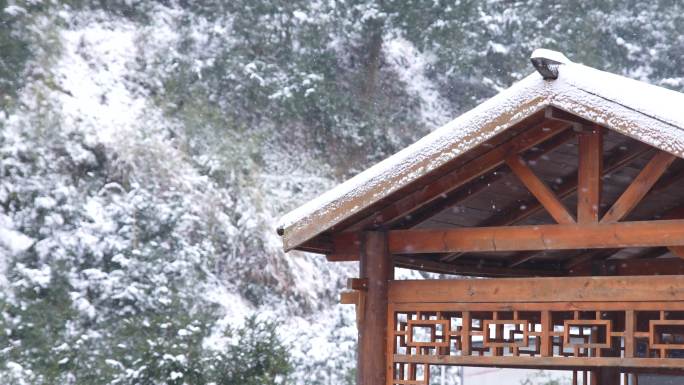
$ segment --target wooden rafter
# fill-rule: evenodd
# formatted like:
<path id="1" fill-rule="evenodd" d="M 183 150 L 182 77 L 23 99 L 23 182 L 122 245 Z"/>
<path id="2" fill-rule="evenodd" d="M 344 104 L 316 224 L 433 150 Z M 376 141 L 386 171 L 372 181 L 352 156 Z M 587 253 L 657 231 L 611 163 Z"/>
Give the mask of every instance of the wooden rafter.
<path id="1" fill-rule="evenodd" d="M 578 133 L 578 146 L 579 150 L 578 169 L 578 181 L 577 194 L 578 198 L 577 215 L 579 223 L 594 223 L 598 222 L 602 183 L 601 178 L 603 174 L 603 141 L 602 128 L 595 126 L 589 131 L 585 131 Z"/>
<path id="2" fill-rule="evenodd" d="M 402 221 L 394 225 L 392 229 L 405 229 L 417 226 L 427 221 L 440 212 L 448 208 L 459 204 L 471 197 L 477 194 L 509 174 L 508 170 L 505 166 L 501 166 L 488 174 L 480 177 L 449 194 L 442 199 L 434 201 L 409 217 L 405 217 Z M 534 151 L 530 151 L 523 158 L 528 162 L 536 161 L 555 149 L 575 138 L 575 133 L 571 130 L 566 130 L 537 146 Z"/>
<path id="3" fill-rule="evenodd" d="M 684 179 L 684 161 L 680 160 L 679 161 L 675 160 L 675 161 L 669 168 L 669 174 L 660 178 L 657 183 L 653 187 L 651 192 L 655 192 L 667 190 L 671 186 L 675 184 Z"/>
<path id="4" fill-rule="evenodd" d="M 559 250 L 605 248 L 647 247 L 670 246 L 684 246 L 684 220 L 661 220 L 585 225 L 580 224 L 566 225 L 551 225 L 475 228 L 407 230 L 394 230 L 389 232 L 389 251 L 394 254 L 413 254 L 436 253 L 540 250 Z"/>
<path id="5" fill-rule="evenodd" d="M 346 231 L 358 231 L 373 225 L 380 225 L 384 227 L 390 227 L 399 222 L 405 217 L 409 216 L 426 205 L 446 195 L 478 177 L 500 166 L 509 154 L 522 152 L 539 144 L 562 132 L 568 128 L 567 122 L 541 122 L 508 141 L 470 161 L 461 167 L 446 174 L 425 186 L 390 204 L 382 209 L 374 215 L 349 227 Z"/>
<path id="6" fill-rule="evenodd" d="M 543 181 L 539 179 L 520 156 L 516 155 L 506 159 L 506 164 L 510 167 L 513 172 L 526 187 L 537 199 L 542 205 L 557 222 L 561 224 L 571 224 L 575 223 L 575 219 L 560 200 L 556 196 L 553 192 Z"/>
<path id="7" fill-rule="evenodd" d="M 641 201 L 676 158 L 677 157 L 662 151 L 658 151 L 653 157 L 603 217 L 600 223 L 612 223 L 617 222 L 626 217 L 637 205 Z"/>

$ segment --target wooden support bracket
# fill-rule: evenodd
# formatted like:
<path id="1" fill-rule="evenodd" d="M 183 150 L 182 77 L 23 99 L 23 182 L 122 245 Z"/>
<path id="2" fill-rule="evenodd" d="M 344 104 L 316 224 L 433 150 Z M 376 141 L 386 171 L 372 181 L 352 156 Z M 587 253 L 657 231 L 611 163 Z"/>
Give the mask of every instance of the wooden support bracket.
<path id="1" fill-rule="evenodd" d="M 368 278 L 347 278 L 347 291 L 342 292 L 340 296 L 340 304 L 355 305 L 357 325 L 363 320 L 366 291 L 368 290 Z"/>
<path id="2" fill-rule="evenodd" d="M 368 279 L 366 278 L 348 278 L 347 281 L 347 289 L 352 290 L 367 291 L 368 287 Z"/>

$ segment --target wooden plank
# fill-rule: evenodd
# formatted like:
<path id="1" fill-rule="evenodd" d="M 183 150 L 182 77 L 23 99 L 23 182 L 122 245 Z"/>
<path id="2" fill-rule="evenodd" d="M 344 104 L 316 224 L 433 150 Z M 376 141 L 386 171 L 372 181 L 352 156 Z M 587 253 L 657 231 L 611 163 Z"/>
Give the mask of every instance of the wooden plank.
<path id="1" fill-rule="evenodd" d="M 610 224 L 540 225 L 504 227 L 490 227 L 438 229 L 393 230 L 389 232 L 389 248 L 391 254 L 407 254 L 502 251 L 590 249 L 638 247 L 684 246 L 684 220 L 659 220 L 655 221 L 623 222 Z"/>
<path id="2" fill-rule="evenodd" d="M 589 131 L 578 133 L 578 145 L 579 149 L 578 170 L 578 185 L 577 189 L 578 201 L 577 214 L 579 223 L 594 223 L 598 222 L 601 193 L 601 177 L 603 173 L 603 147 L 602 128 L 595 126 Z"/>
<path id="3" fill-rule="evenodd" d="M 359 324 L 357 367 L 357 379 L 359 384 L 382 384 L 386 382 L 387 345 L 388 303 L 388 283 L 392 276 L 393 267 L 391 259 L 388 253 L 386 233 L 381 232 L 366 232 L 361 247 L 362 254 L 360 264 L 360 277 L 368 280 L 367 290 L 365 293 L 363 306 L 359 306 L 356 310 L 362 312 Z"/>
<path id="4" fill-rule="evenodd" d="M 527 279 L 523 278 L 503 278 L 487 280 L 458 279 L 454 280 L 403 280 L 389 282 L 389 301 L 394 303 L 411 302 L 452 302 L 475 303 L 495 302 L 502 303 L 541 302 L 579 302 L 592 301 L 596 302 L 675 301 L 684 301 L 684 276 L 659 277 L 655 276 L 623 276 L 619 277 L 576 277 Z"/>
<path id="5" fill-rule="evenodd" d="M 499 357 L 485 356 L 419 355 L 420 356 L 395 354 L 393 358 L 394 362 L 405 363 L 426 363 L 432 365 L 479 366 L 486 367 L 531 368 L 561 369 L 580 368 L 597 368 L 606 367 L 675 369 L 682 370 L 683 360 L 678 358 L 629 358 L 607 357 L 540 357 L 518 356 L 520 357 L 504 356 Z"/>
<path id="6" fill-rule="evenodd" d="M 631 212 L 650 190 L 667 169 L 677 157 L 662 151 L 658 151 L 653 157 L 608 211 L 601 220 L 601 223 L 612 223 L 617 222 L 624 218 Z"/>
<path id="7" fill-rule="evenodd" d="M 502 267 L 449 263 L 427 260 L 417 256 L 395 255 L 393 259 L 396 267 L 399 267 L 443 274 L 447 274 L 467 276 L 496 277 L 519 277 L 542 276 L 557 276 L 564 275 L 564 272 L 560 270 L 524 269 L 512 269 L 508 267 Z"/>
<path id="8" fill-rule="evenodd" d="M 551 189 L 541 180 L 537 177 L 527 164 L 518 154 L 507 158 L 506 163 L 518 178 L 546 209 L 556 222 L 562 224 L 571 224 L 575 223 L 575 219 L 569 212 L 562 202 L 558 199 Z"/>
<path id="9" fill-rule="evenodd" d="M 603 311 L 625 311 L 625 307 L 635 311 L 684 311 L 684 303 L 680 301 L 658 302 L 607 302 L 603 301 L 593 302 L 576 302 L 520 302 L 516 303 L 504 302 L 495 302 L 479 303 L 463 302 L 415 303 L 411 302 L 405 303 L 394 303 L 393 305 L 396 311 L 414 311 L 429 312 L 442 311 L 447 312 L 462 311 L 483 312 L 500 311 L 509 312 L 513 310 L 518 311 L 532 311 L 539 312 L 547 310 L 552 311 L 595 311 L 600 308 Z"/>
<path id="10" fill-rule="evenodd" d="M 564 122 L 550 122 L 546 121 L 538 124 L 514 137 L 510 140 L 474 159 L 462 166 L 442 176 L 433 182 L 390 204 L 373 215 L 367 220 L 363 220 L 351 226 L 348 230 L 355 231 L 360 230 L 372 225 L 382 225 L 390 227 L 415 211 L 435 200 L 440 198 L 480 176 L 500 166 L 510 154 L 522 152 L 543 142 L 566 130 L 569 126 Z"/>

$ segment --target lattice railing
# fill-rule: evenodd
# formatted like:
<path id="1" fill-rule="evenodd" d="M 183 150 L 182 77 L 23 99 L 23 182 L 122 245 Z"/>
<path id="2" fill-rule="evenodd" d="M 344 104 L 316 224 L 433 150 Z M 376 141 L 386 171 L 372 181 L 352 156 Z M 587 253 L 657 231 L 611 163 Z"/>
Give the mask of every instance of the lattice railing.
<path id="1" fill-rule="evenodd" d="M 391 361 L 391 384 L 419 385 L 429 383 L 429 366 L 435 364 L 478 366 L 578 368 L 616 366 L 627 368 L 684 368 L 684 301 L 613 301 L 608 296 L 605 302 L 523 302 L 524 297 L 513 303 L 481 302 L 442 302 L 389 302 L 388 356 Z M 477 300 L 477 295 L 469 293 L 469 301 Z"/>

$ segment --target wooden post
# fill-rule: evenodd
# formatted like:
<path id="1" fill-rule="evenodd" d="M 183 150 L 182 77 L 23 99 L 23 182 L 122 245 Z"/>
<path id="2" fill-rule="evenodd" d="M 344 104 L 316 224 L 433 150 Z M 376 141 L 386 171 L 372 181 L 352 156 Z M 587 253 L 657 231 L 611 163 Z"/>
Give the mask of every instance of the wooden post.
<path id="1" fill-rule="evenodd" d="M 598 222 L 599 209 L 601 196 L 601 177 L 603 173 L 603 144 L 601 127 L 595 126 L 588 131 L 578 133 L 579 160 L 577 193 L 578 197 L 578 222 L 582 224 Z"/>
<path id="2" fill-rule="evenodd" d="M 387 345 L 386 340 L 387 336 L 388 282 L 393 276 L 393 266 L 388 250 L 386 233 L 380 232 L 367 232 L 362 235 L 360 255 L 360 274 L 361 278 L 367 279 L 368 285 L 363 308 L 358 310 L 362 312 L 358 326 L 357 385 L 384 385 L 386 381 L 386 376 L 390 371 L 392 367 L 387 367 L 386 350 Z"/>
<path id="3" fill-rule="evenodd" d="M 636 329 L 636 316 L 634 310 L 627 310 L 625 313 L 625 320 L 624 343 L 624 358 L 631 358 L 635 357 L 635 346 L 634 333 Z"/>

